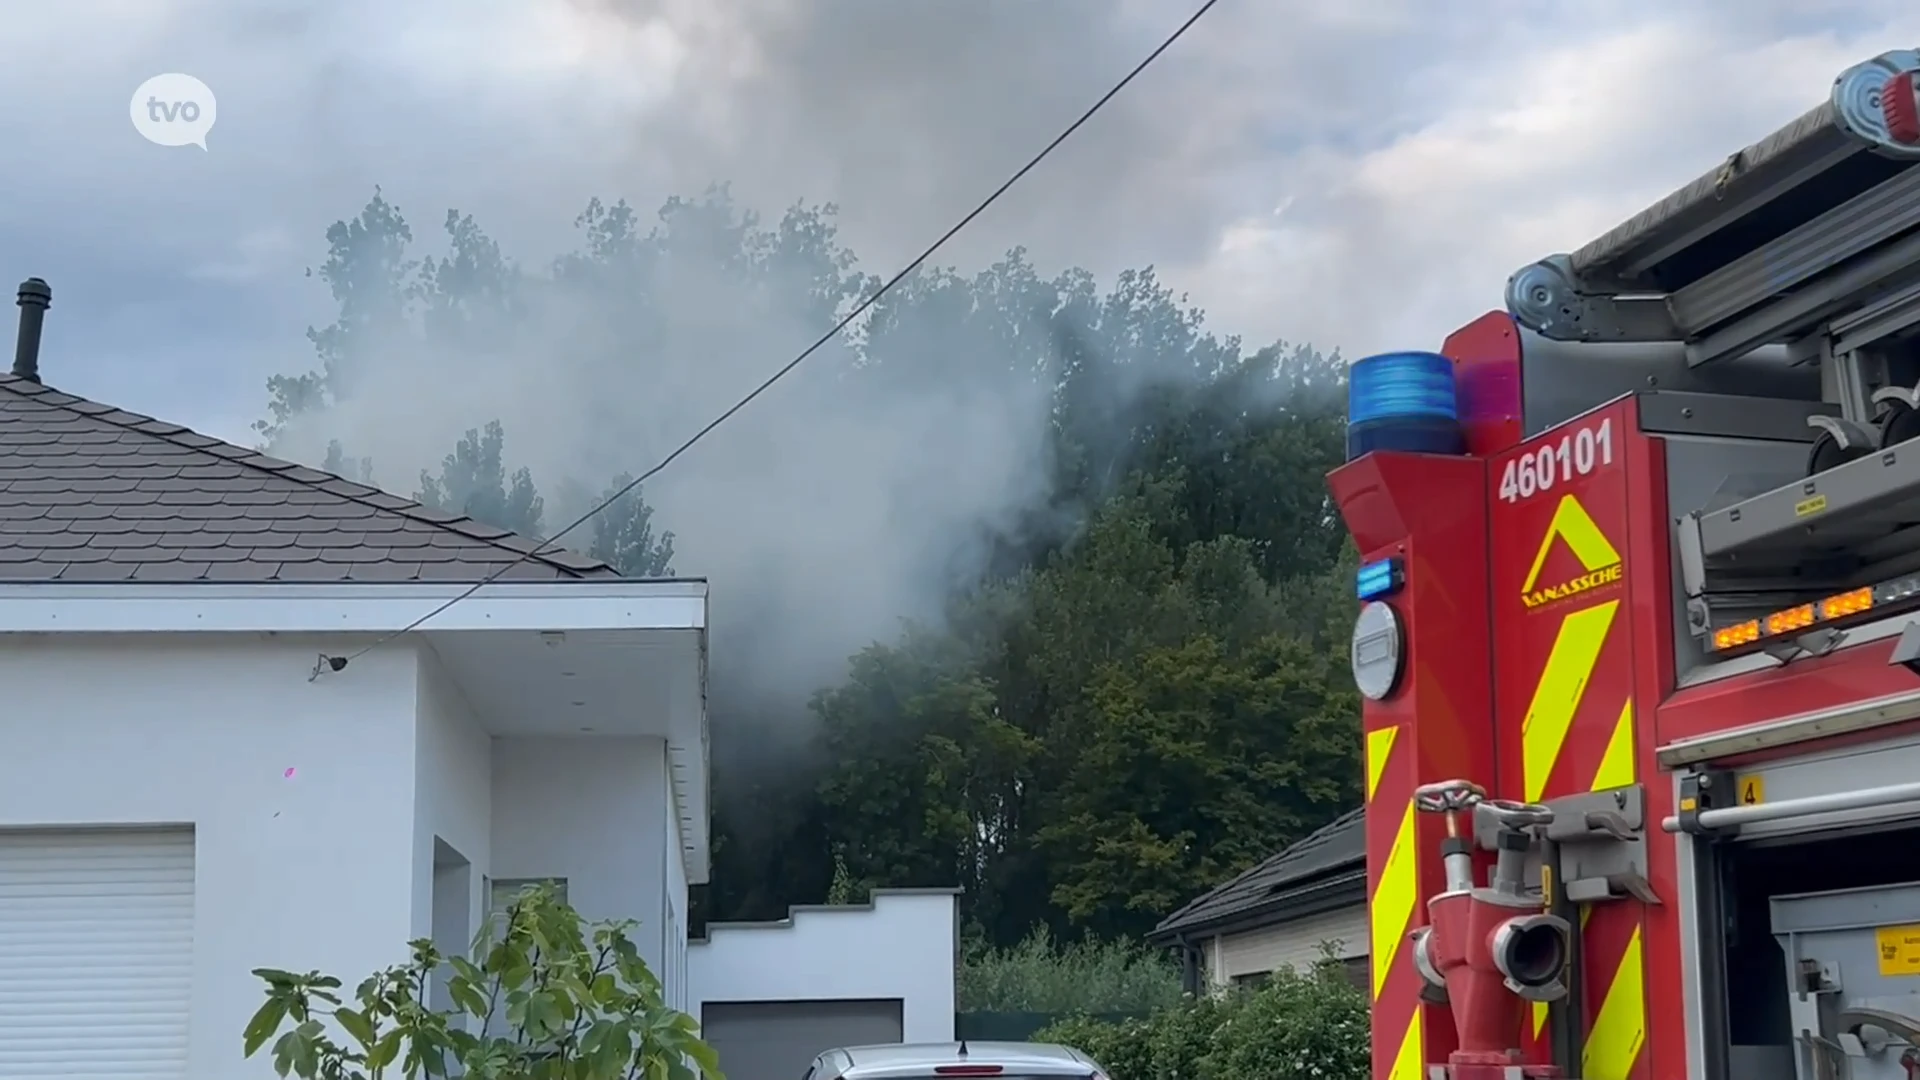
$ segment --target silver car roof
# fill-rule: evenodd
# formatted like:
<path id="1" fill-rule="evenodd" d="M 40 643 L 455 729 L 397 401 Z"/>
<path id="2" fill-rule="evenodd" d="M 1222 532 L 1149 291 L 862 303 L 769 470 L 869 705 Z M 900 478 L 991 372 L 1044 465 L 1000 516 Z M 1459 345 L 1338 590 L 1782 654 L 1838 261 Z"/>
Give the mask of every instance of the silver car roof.
<path id="1" fill-rule="evenodd" d="M 847 1047 L 821 1055 L 822 1059 L 841 1066 L 844 1080 L 878 1080 L 883 1077 L 921 1075 L 939 1065 L 997 1065 L 1013 1074 L 1079 1076 L 1091 1072 L 1098 1066 L 1083 1054 L 1066 1046 L 1045 1043 L 969 1041 L 963 1044 L 958 1042 L 874 1045 Z"/>

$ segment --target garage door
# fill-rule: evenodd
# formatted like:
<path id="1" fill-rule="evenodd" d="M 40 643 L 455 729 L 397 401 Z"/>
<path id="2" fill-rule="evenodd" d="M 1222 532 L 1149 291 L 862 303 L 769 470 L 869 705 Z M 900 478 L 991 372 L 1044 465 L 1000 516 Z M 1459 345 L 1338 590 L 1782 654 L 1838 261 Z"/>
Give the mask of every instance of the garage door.
<path id="1" fill-rule="evenodd" d="M 707 1002 L 702 1007 L 703 1038 L 718 1051 L 720 1068 L 728 1080 L 800 1080 L 814 1057 L 825 1050 L 845 1046 L 898 1043 L 903 1035 L 902 1002 L 898 999 L 763 1002 Z"/>
<path id="2" fill-rule="evenodd" d="M 0 1079 L 78 1077 L 121 1080 L 182 1080 L 186 1077 L 190 979 L 193 940 L 194 840 L 190 830 L 0 830 Z"/>

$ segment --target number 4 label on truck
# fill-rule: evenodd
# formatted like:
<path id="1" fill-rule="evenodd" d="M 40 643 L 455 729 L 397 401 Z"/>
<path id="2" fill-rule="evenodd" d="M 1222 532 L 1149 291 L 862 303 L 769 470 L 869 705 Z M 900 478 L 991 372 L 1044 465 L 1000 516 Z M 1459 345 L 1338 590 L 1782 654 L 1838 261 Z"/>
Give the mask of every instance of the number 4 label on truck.
<path id="1" fill-rule="evenodd" d="M 1558 484 L 1588 475 L 1598 467 L 1610 466 L 1614 460 L 1613 432 L 1609 418 L 1563 434 L 1533 450 L 1510 459 L 1503 470 L 1498 491 L 1500 500 L 1511 503 L 1528 499 L 1551 490 Z"/>

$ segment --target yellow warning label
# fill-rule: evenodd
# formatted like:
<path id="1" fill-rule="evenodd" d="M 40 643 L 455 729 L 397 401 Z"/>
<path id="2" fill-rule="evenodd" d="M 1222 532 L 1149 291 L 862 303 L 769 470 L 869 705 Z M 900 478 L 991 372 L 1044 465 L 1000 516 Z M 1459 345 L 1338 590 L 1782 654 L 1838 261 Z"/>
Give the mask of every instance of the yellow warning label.
<path id="1" fill-rule="evenodd" d="M 1920 976 L 1920 923 L 1878 928 L 1876 935 L 1879 959 L 1879 973 L 1884 976 Z"/>
<path id="2" fill-rule="evenodd" d="M 1757 775 L 1738 778 L 1738 800 L 1741 805 L 1757 805 L 1765 802 L 1765 790 L 1764 779 Z"/>
<path id="3" fill-rule="evenodd" d="M 1795 517 L 1804 517 L 1813 515 L 1824 511 L 1828 505 L 1828 498 L 1823 494 L 1819 494 L 1800 501 L 1795 506 Z"/>

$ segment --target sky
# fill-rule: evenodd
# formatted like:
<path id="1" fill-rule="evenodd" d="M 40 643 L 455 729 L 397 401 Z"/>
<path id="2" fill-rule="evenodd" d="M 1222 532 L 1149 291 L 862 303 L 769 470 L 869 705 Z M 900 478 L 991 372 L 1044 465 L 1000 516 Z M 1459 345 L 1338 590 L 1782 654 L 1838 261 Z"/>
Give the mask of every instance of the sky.
<path id="1" fill-rule="evenodd" d="M 746 203 L 774 211 L 796 200 L 837 202 L 849 242 L 872 270 L 913 255 L 1079 112 L 1185 16 L 1188 0 L 363 0 L 71 0 L 21 7 L 0 24 L 7 101 L 0 125 L 13 167 L 0 217 L 0 272 L 47 277 L 57 296 L 47 343 L 50 378 L 77 391 L 238 440 L 262 411 L 266 376 L 310 363 L 304 327 L 330 317 L 325 291 L 304 272 L 324 255 L 323 230 L 381 188 L 421 223 L 452 206 L 473 214 L 523 259 L 566 250 L 573 216 L 595 194 L 645 205 L 725 180 Z M 1819 101 L 1834 74 L 1853 61 L 1920 41 L 1920 9 L 1892 0 L 1666 0 L 1656 3 L 1226 0 L 1102 116 L 944 254 L 966 268 L 1020 243 L 1042 268 L 1154 265 L 1226 331 L 1340 348 L 1345 354 L 1436 345 L 1448 330 L 1499 304 L 1505 275 L 1531 259 L 1575 247 Z M 126 101 L 146 77 L 177 70 L 205 80 L 219 100 L 207 149 L 149 145 L 132 129 Z"/>
<path id="2" fill-rule="evenodd" d="M 888 274 L 937 237 L 1094 101 L 1188 15 L 1195 0 L 70 0 L 16 6 L 0 24 L 9 197 L 0 202 L 0 274 L 46 277 L 55 292 L 41 364 L 53 386 L 247 443 L 272 376 L 314 366 L 305 331 L 335 314 L 318 277 L 328 225 L 357 213 L 377 187 L 428 237 L 450 207 L 472 215 L 518 260 L 535 266 L 575 247 L 574 218 L 593 196 L 650 208 L 719 183 L 770 217 L 796 202 L 837 204 L 842 235 L 869 272 Z M 1209 327 L 1258 345 L 1278 339 L 1356 357 L 1391 348 L 1436 348 L 1449 331 L 1500 305 L 1506 276 L 1526 263 L 1582 244 L 1814 106 L 1849 64 L 1920 42 L 1920 8 L 1894 0 L 1222 0 L 1192 32 L 935 261 L 977 270 L 1017 245 L 1047 274 L 1080 265 L 1103 277 L 1147 264 L 1209 314 Z M 1043 401 L 966 401 L 931 383 L 863 412 L 803 383 L 763 401 L 647 491 L 683 543 L 676 569 L 730 583 L 733 608 L 714 622 L 776 627 L 755 662 L 787 671 L 770 683 L 818 685 L 851 649 L 933 609 L 968 561 L 954 539 L 1041 497 Z M 400 494 L 467 428 L 503 417 L 515 459 L 593 482 L 638 469 L 807 344 L 805 328 L 769 322 L 677 371 L 684 397 L 609 386 L 538 349 L 482 362 L 410 354 L 392 365 L 389 404 L 336 418 Z M 134 128 L 129 101 L 150 76 L 176 72 L 199 77 L 218 98 L 206 147 L 153 145 Z M 688 333 L 711 334 L 731 313 L 688 310 Z M 524 339 L 550 342 L 573 327 L 536 327 Z M 861 597 L 829 571 L 860 569 Z M 637 404 L 605 421 L 610 397 Z"/>

